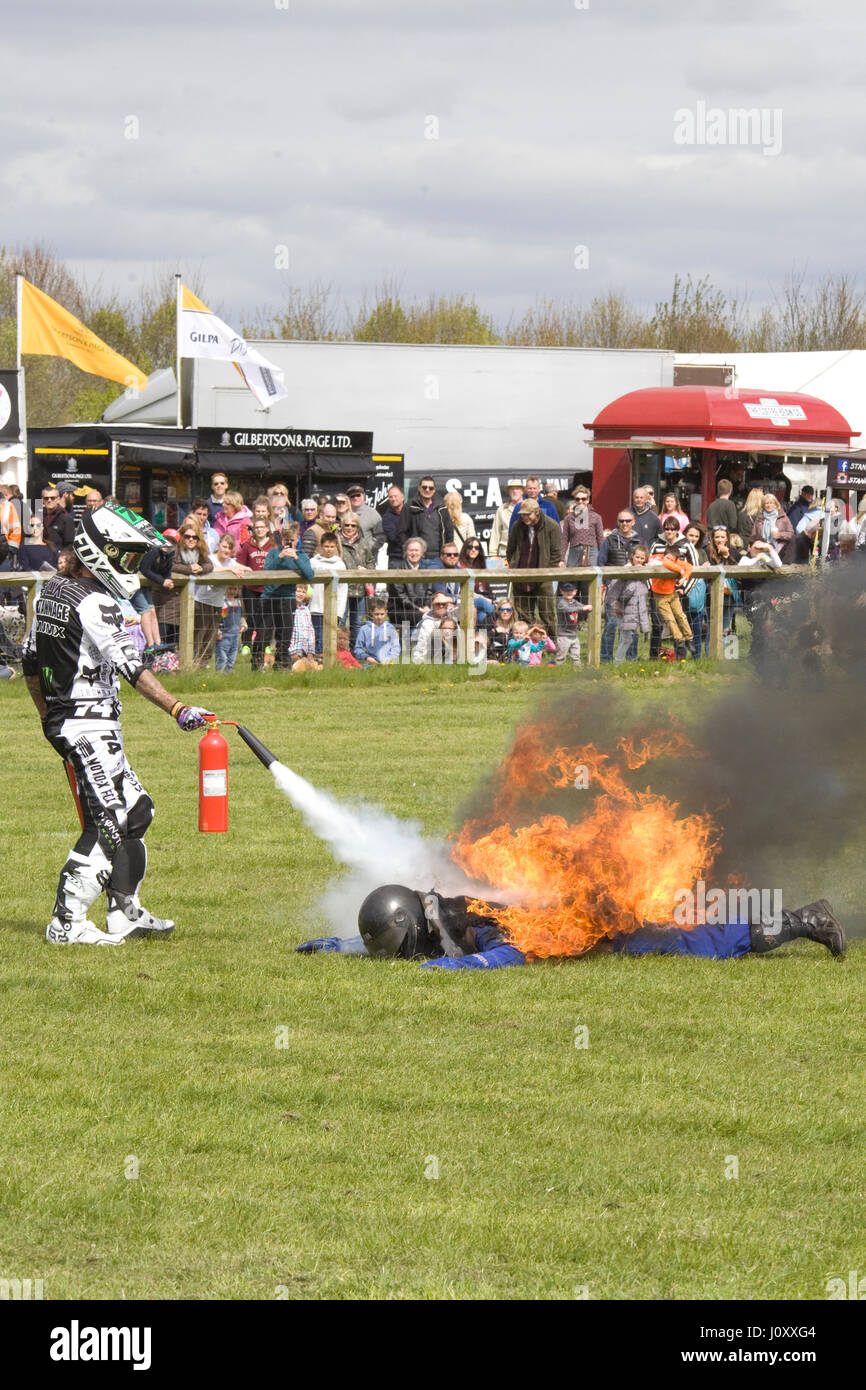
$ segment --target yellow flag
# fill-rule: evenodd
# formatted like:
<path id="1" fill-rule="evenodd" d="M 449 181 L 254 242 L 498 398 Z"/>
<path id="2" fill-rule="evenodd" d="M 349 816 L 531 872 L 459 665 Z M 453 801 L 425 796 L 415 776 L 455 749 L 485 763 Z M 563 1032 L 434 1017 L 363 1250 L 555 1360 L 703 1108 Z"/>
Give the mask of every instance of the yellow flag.
<path id="1" fill-rule="evenodd" d="M 58 356 L 68 359 L 83 371 L 142 390 L 146 384 L 147 376 L 132 363 L 115 352 L 62 306 L 27 281 L 23 279 L 21 306 L 21 353 Z"/>

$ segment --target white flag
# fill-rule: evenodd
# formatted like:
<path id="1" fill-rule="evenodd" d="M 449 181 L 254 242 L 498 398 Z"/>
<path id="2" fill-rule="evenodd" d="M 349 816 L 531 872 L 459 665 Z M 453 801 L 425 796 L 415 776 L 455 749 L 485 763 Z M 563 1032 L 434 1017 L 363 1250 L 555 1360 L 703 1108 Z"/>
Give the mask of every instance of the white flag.
<path id="1" fill-rule="evenodd" d="M 182 286 L 181 335 L 181 356 L 227 360 L 233 362 L 261 406 L 268 408 L 287 396 L 283 372 L 254 349 L 249 347 L 245 340 L 211 312 L 186 286 Z"/>

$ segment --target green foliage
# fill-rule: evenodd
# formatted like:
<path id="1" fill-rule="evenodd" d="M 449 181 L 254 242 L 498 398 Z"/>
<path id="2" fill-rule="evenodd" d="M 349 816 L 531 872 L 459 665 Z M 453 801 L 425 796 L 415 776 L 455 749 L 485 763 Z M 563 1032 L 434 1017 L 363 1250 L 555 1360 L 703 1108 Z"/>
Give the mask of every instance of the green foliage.
<path id="1" fill-rule="evenodd" d="M 599 1299 L 824 1299 L 828 1276 L 846 1276 L 862 1214 L 863 1144 L 860 1085 L 863 943 L 842 963 L 807 942 L 744 961 L 602 957 L 456 976 L 399 963 L 295 955 L 293 946 L 324 929 L 315 902 L 339 869 L 230 729 L 230 829 L 224 836 L 199 836 L 196 827 L 196 742 L 130 691 L 123 711 L 129 756 L 156 801 L 145 902 L 180 921 L 174 939 L 117 948 L 51 948 L 42 941 L 60 865 L 77 824 L 59 760 L 44 740 L 28 697 L 18 680 L 4 686 L 6 739 L 17 755 L 0 763 L 6 863 L 0 976 L 4 1045 L 0 1054 L 0 1268 L 9 1276 L 43 1278 L 45 1298 L 209 1298 L 458 1299 Z M 178 696 L 212 702 L 337 796 L 370 799 L 441 834 L 476 778 L 501 756 L 527 703 L 528 685 L 485 681 L 265 686 L 216 694 L 209 679 L 170 681 Z M 589 1047 L 575 1048 L 576 1026 L 587 1026 Z M 713 693 L 690 684 L 690 701 Z M 464 736 L 430 738 L 446 727 Z"/>
<path id="2" fill-rule="evenodd" d="M 501 341 L 491 318 L 482 312 L 475 299 L 460 294 L 431 296 L 424 300 L 411 301 L 404 305 L 396 288 L 386 284 L 380 290 L 372 306 L 363 301 L 353 322 L 352 337 L 354 341 L 403 343 L 492 344 Z"/>

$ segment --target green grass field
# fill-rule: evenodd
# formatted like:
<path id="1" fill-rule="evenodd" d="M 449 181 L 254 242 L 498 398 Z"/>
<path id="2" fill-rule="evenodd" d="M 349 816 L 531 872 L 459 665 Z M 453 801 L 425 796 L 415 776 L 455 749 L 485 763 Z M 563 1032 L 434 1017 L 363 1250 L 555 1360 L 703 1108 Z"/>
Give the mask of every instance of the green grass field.
<path id="1" fill-rule="evenodd" d="M 863 1267 L 863 945 L 840 964 L 807 942 L 742 962 L 605 957 L 463 976 L 363 960 L 294 955 L 293 945 L 323 928 L 311 907 L 337 868 L 232 731 L 230 833 L 219 837 L 196 832 L 196 736 L 182 736 L 163 715 L 130 692 L 124 698 L 127 751 L 156 802 L 145 902 L 180 923 L 171 941 L 106 948 L 50 948 L 43 940 L 60 866 L 77 827 L 60 762 L 44 741 L 21 680 L 4 687 L 6 747 L 0 778 L 3 813 L 2 1055 L 0 1177 L 0 1278 L 42 1278 L 46 1298 L 363 1298 L 824 1299 L 826 1280 Z M 444 832 L 478 776 L 500 757 L 540 681 L 574 680 L 572 673 L 503 671 L 474 679 L 411 671 L 359 677 L 175 680 L 174 688 L 252 727 L 289 765 L 338 796 L 363 797 Z M 709 700 L 728 676 L 700 670 L 660 676 L 686 684 L 690 699 Z M 657 689 L 650 674 L 594 677 L 627 682 L 638 705 Z M 589 1047 L 574 1046 L 585 1024 Z"/>

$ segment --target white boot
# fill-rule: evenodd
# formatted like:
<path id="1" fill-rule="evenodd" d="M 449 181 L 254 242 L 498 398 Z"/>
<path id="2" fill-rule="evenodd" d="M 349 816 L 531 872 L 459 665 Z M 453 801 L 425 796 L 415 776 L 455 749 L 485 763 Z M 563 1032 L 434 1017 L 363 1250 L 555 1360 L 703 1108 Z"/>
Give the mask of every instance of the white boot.
<path id="1" fill-rule="evenodd" d="M 104 932 L 88 919 L 82 919 L 66 922 L 55 916 L 46 929 L 46 940 L 53 944 L 67 944 L 123 945 L 125 940 L 124 936 L 111 932 Z"/>
<path id="2" fill-rule="evenodd" d="M 170 935 L 175 929 L 175 921 L 155 917 L 141 906 L 137 894 L 130 896 L 113 893 L 109 897 L 109 908 L 107 914 L 107 927 L 109 932 L 130 939 L 142 937 L 164 937 Z"/>

